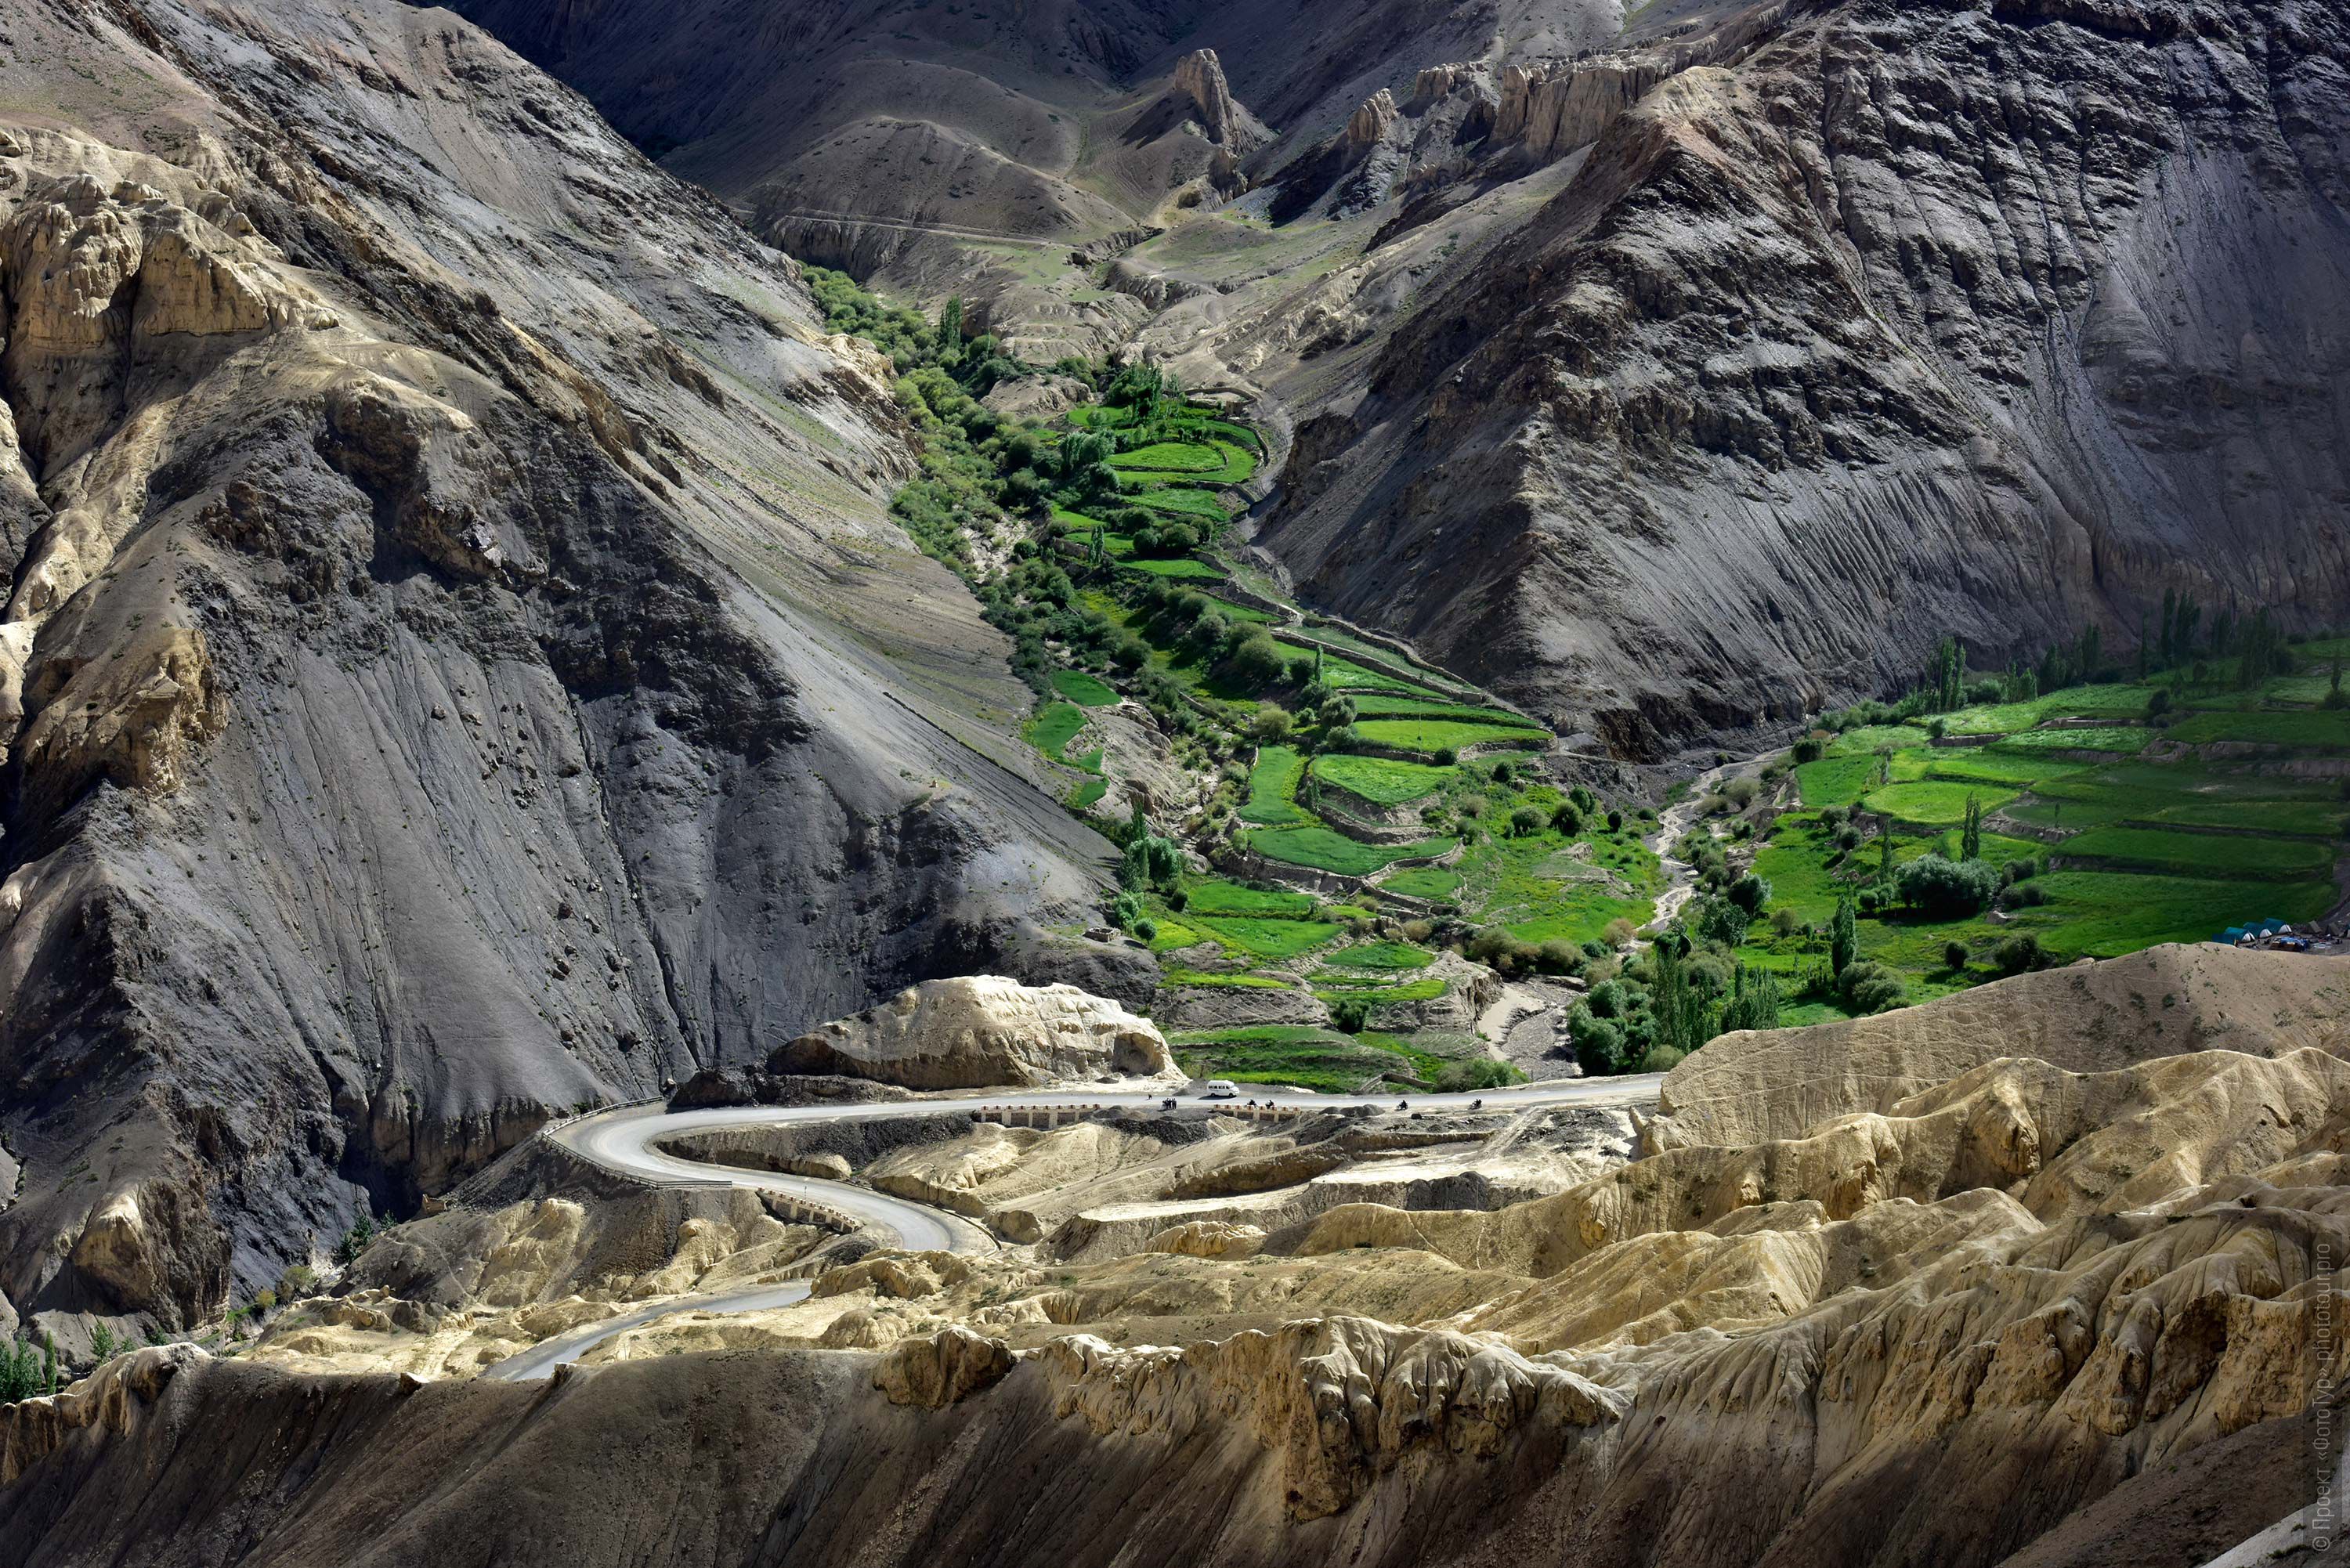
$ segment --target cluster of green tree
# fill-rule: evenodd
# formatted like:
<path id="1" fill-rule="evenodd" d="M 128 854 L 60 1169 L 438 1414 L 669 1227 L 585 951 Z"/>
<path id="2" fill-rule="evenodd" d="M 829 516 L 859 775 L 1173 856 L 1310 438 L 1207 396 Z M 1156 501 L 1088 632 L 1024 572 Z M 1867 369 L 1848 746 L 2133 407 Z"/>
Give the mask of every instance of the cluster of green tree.
<path id="1" fill-rule="evenodd" d="M 2105 655 L 2101 628 L 2091 623 L 2071 639 L 2047 645 L 2036 662 L 2015 661 L 2001 675 L 1970 678 L 1963 644 L 1954 635 L 1941 637 L 1927 677 L 1894 701 L 1866 701 L 1824 716 L 1821 726 L 1840 732 L 1865 725 L 1905 722 L 1976 704 L 2022 701 L 2071 686 L 2120 681 L 2129 673 Z M 2267 607 L 2242 616 L 2225 607 L 2212 612 L 2208 634 L 2203 633 L 2204 609 L 2192 596 L 2167 590 L 2157 626 L 2139 625 L 2135 676 L 2144 681 L 2155 670 L 2189 669 L 2195 685 L 2213 681 L 2212 662 L 2232 660 L 2222 676 L 2238 690 L 2252 690 L 2272 676 L 2293 673 L 2298 665 L 2290 647 L 2300 639 L 2288 635 Z"/>
<path id="2" fill-rule="evenodd" d="M 1777 1028 L 1783 1001 L 1776 977 L 1737 961 L 1724 943 L 1677 924 L 1614 975 L 1596 982 L 1567 1013 L 1568 1033 L 1580 1066 L 1590 1075 L 1666 1070 L 1721 1034 L 1733 1030 Z"/>
<path id="3" fill-rule="evenodd" d="M 813 265 L 803 267 L 804 276 L 823 315 L 827 331 L 860 337 L 889 356 L 899 376 L 931 366 L 946 369 L 959 384 L 982 397 L 1000 381 L 1024 374 L 1027 367 L 1004 352 L 993 334 L 966 335 L 962 299 L 949 299 L 935 324 L 916 310 L 885 304 L 863 289 L 845 274 Z"/>
<path id="4" fill-rule="evenodd" d="M 0 1343 L 0 1405 L 57 1393 L 63 1386 L 64 1371 L 58 1357 L 53 1335 L 45 1331 L 37 1346 L 14 1336 Z"/>

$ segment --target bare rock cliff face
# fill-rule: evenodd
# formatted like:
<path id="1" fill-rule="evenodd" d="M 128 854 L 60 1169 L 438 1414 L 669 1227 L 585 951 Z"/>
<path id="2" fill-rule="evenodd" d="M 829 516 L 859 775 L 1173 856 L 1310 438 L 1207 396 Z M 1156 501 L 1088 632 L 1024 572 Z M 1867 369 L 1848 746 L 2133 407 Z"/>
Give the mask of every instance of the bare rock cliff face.
<path id="1" fill-rule="evenodd" d="M 1565 721 L 1588 715 L 1620 753 L 1653 756 L 1674 738 L 1768 722 L 1904 678 L 1943 630 L 1995 657 L 2098 621 L 2119 647 L 2167 587 L 2324 625 L 2350 594 L 2350 547 L 2338 528 L 2350 413 L 2349 28 L 2339 7 L 2315 4 L 1904 5 L 1865 1 L 1794 9 L 1721 64 L 1683 68 L 1619 111 L 1642 79 L 1588 64 L 1539 81 L 1505 73 L 1500 124 L 1559 143 L 1604 124 L 1571 183 L 1530 223 L 1401 329 L 1370 369 L 1367 393 L 1305 421 L 1267 540 L 1315 597 L 1419 638 L 1460 667 Z"/>
<path id="2" fill-rule="evenodd" d="M 1026 919 L 1087 901 L 1098 846 L 1020 775 L 1022 748 L 979 716 L 1023 704 L 961 585 L 913 552 L 882 505 L 910 463 L 883 384 L 822 337 L 794 268 L 620 142 L 579 100 L 446 13 L 286 4 L 236 9 L 58 5 L 13 16 L 0 88 L 51 108 L 0 136 L 0 277 L 6 288 L 0 525 L 11 587 L 0 619 L 0 742 L 7 742 L 0 918 L 0 1136 L 23 1180 L 0 1219 L 0 1310 L 192 1323 L 333 1241 L 365 1199 L 395 1208 L 438 1189 L 571 1106 L 734 1062 L 910 981 L 989 961 Z M 148 83 L 133 104 L 100 82 Z"/>

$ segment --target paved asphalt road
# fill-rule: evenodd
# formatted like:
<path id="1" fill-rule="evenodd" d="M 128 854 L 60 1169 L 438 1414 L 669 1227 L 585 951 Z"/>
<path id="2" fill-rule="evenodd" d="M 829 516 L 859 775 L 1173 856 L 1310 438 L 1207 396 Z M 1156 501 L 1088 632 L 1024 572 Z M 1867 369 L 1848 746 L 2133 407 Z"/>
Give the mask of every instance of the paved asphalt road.
<path id="1" fill-rule="evenodd" d="M 546 1135 L 580 1157 L 608 1168 L 670 1185 L 742 1188 L 787 1194 L 849 1213 L 893 1246 L 917 1251 L 989 1251 L 997 1244 L 984 1230 L 958 1215 L 845 1183 L 692 1161 L 661 1151 L 660 1141 L 691 1131 L 806 1122 L 876 1119 L 930 1115 L 942 1110 L 1060 1108 L 1085 1106 L 1149 1108 L 1171 1096 L 1189 1108 L 1209 1106 L 1195 1085 L 1170 1096 L 1166 1091 L 1080 1090 L 970 1094 L 863 1105 L 729 1107 L 672 1113 L 661 1105 L 625 1107 L 571 1121 Z M 512 1382 L 540 1378 L 609 1337 L 673 1314 L 743 1312 L 784 1305 L 806 1298 L 806 1281 L 675 1300 L 590 1324 L 495 1365 L 482 1376 Z M 1660 1074 L 1588 1080 L 1557 1080 L 1479 1094 L 1406 1096 L 1411 1109 L 1431 1114 L 1464 1110 L 1480 1101 L 1485 1110 L 1509 1112 L 1560 1106 L 1652 1106 Z M 1383 1096 L 1328 1096 L 1250 1086 L 1243 1097 L 1321 1110 L 1356 1106 L 1391 1108 L 1397 1102 Z"/>

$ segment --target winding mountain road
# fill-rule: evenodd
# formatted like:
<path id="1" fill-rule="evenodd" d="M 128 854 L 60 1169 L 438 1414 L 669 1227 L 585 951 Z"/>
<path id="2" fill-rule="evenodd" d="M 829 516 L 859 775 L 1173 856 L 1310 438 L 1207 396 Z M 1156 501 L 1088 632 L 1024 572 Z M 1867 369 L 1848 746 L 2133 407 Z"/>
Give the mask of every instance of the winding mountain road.
<path id="1" fill-rule="evenodd" d="M 607 1169 L 669 1186 L 744 1189 L 785 1194 L 845 1212 L 890 1245 L 909 1250 L 976 1253 L 995 1251 L 998 1242 L 984 1229 L 959 1215 L 847 1183 L 686 1159 L 659 1147 L 665 1140 L 691 1132 L 811 1122 L 891 1119 L 959 1110 L 1022 1111 L 1087 1107 L 1150 1108 L 1170 1098 L 1194 1109 L 1221 1103 L 1200 1098 L 1195 1085 L 1185 1092 L 1072 1090 L 952 1096 L 854 1106 L 741 1106 L 676 1112 L 658 1104 L 617 1108 L 571 1120 L 541 1134 L 580 1158 Z M 809 1282 L 795 1281 L 733 1292 L 680 1298 L 587 1325 L 490 1366 L 481 1376 L 507 1382 L 537 1380 L 613 1336 L 672 1314 L 742 1313 L 791 1304 L 807 1298 Z M 1492 1111 L 1517 1113 L 1564 1106 L 1652 1107 L 1661 1075 L 1636 1075 L 1612 1078 L 1551 1081 L 1486 1092 L 1403 1096 L 1422 1114 L 1466 1111 L 1474 1103 Z M 1258 1090 L 1254 1098 L 1308 1110 L 1391 1106 L 1387 1096 L 1328 1096 L 1295 1091 Z"/>

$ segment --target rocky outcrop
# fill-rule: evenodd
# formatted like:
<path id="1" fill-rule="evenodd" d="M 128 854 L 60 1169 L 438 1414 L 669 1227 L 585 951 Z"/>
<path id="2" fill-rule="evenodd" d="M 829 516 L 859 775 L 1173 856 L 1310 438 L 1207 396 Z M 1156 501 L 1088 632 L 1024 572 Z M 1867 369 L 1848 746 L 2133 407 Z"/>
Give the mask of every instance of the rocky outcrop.
<path id="1" fill-rule="evenodd" d="M 931 1409 L 946 1407 L 997 1383 L 1014 1366 L 1014 1356 L 1004 1341 L 983 1336 L 960 1327 L 951 1327 L 928 1336 L 900 1340 L 878 1360 L 873 1375 L 874 1386 L 894 1405 L 911 1405 Z"/>
<path id="2" fill-rule="evenodd" d="M 1564 1429 L 1607 1427 L 1623 1417 L 1626 1401 L 1576 1374 L 1458 1334 L 1402 1330 L 1359 1319 L 1337 1318 L 1290 1324 L 1274 1334 L 1244 1334 L 1216 1345 L 1122 1350 L 1085 1335 L 1054 1341 L 1040 1353 L 1040 1365 L 1054 1386 L 1055 1414 L 1077 1417 L 1096 1435 L 1189 1430 L 1215 1413 L 1245 1427 L 1277 1459 L 1285 1513 L 1297 1521 L 1326 1517 L 1347 1508 L 1381 1475 L 1418 1451 L 1491 1459 L 1514 1447 L 1555 1449 Z"/>
<path id="3" fill-rule="evenodd" d="M 1171 78 L 1171 91 L 1189 99 L 1209 140 L 1236 155 L 1251 151 L 1266 139 L 1264 130 L 1232 96 L 1221 61 L 1213 48 L 1201 48 L 1185 55 L 1176 63 Z"/>
<path id="4" fill-rule="evenodd" d="M 1116 1003 L 1062 984 L 1031 988 L 1000 976 L 975 975 L 923 982 L 862 1013 L 832 1022 L 778 1048 L 769 1062 L 769 1072 L 840 1074 L 921 1090 L 1040 1085 L 1110 1074 L 1153 1076 L 1173 1072 L 1172 1055 L 1156 1026 Z"/>
<path id="5" fill-rule="evenodd" d="M 1363 150 L 1386 140 L 1399 122 L 1399 111 L 1393 95 L 1383 87 L 1361 104 L 1348 119 L 1344 134 L 1346 141 L 1350 148 Z"/>

